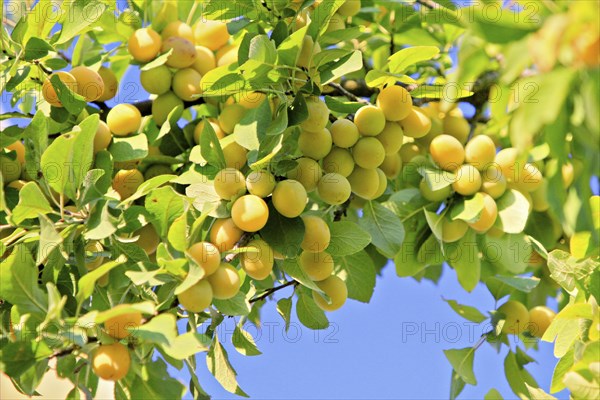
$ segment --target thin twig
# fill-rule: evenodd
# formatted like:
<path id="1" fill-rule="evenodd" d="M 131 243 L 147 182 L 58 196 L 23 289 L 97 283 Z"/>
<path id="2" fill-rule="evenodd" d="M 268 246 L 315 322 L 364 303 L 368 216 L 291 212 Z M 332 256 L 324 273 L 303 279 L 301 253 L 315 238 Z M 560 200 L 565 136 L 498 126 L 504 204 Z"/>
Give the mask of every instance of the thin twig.
<path id="1" fill-rule="evenodd" d="M 279 286 L 274 287 L 265 291 L 264 293 L 259 296 L 249 300 L 249 303 L 252 303 L 266 299 L 268 297 L 274 293 L 280 290 L 293 285 L 295 287 L 300 284 L 299 283 L 299 282 L 295 280 L 291 280 Z"/>
<path id="2" fill-rule="evenodd" d="M 233 250 L 244 247 L 248 244 L 253 236 L 253 234 L 251 233 L 247 233 L 246 231 L 234 246 L 232 250 Z M 229 263 L 235 259 L 239 254 L 240 253 L 230 253 L 232 254 L 228 254 L 225 258 L 225 262 Z"/>
<path id="3" fill-rule="evenodd" d="M 346 97 L 350 100 L 364 104 L 371 104 L 370 102 L 359 97 L 354 94 L 346 89 L 341 85 L 333 82 L 332 82 L 327 85 L 333 88 Z"/>

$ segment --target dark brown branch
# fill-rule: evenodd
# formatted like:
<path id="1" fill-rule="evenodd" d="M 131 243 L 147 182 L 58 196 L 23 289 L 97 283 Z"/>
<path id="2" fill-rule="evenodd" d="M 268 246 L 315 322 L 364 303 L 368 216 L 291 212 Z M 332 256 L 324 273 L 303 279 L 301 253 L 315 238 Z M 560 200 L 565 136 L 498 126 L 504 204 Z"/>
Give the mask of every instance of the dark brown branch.
<path id="1" fill-rule="evenodd" d="M 295 280 L 291 280 L 279 286 L 274 287 L 265 291 L 264 293 L 259 296 L 249 300 L 249 303 L 252 303 L 266 299 L 268 297 L 274 293 L 278 291 L 287 287 L 292 286 L 296 287 L 299 283 L 299 282 Z"/>
<path id="2" fill-rule="evenodd" d="M 441 5 L 434 1 L 430 0 L 416 0 L 415 2 L 430 9 L 437 9 L 441 8 Z"/>
<path id="3" fill-rule="evenodd" d="M 236 244 L 234 245 L 233 250 L 244 247 L 249 243 L 253 236 L 253 234 L 251 233 L 245 232 Z M 235 259 L 239 254 L 240 253 L 230 253 L 232 254 L 228 254 L 225 258 L 225 262 L 229 263 Z"/>
<path id="4" fill-rule="evenodd" d="M 351 196 L 342 204 L 334 211 L 334 222 L 341 221 L 342 218 L 347 216 L 347 210 L 351 203 L 355 195 L 351 194 Z"/>
<path id="5" fill-rule="evenodd" d="M 131 104 L 137 108 L 140 112 L 142 116 L 152 115 L 152 104 L 153 100 L 145 100 L 137 102 Z M 105 121 L 107 113 L 112 109 L 103 102 L 91 102 L 95 105 L 100 109 L 100 118 Z M 203 104 L 205 103 L 205 98 L 199 98 L 195 100 L 190 102 L 184 102 L 184 110 L 192 106 Z"/>
<path id="6" fill-rule="evenodd" d="M 346 89 L 341 85 L 337 83 L 332 82 L 327 85 L 334 89 L 339 93 L 346 97 L 350 100 L 364 104 L 371 104 L 370 102 L 359 97 L 353 93 Z"/>

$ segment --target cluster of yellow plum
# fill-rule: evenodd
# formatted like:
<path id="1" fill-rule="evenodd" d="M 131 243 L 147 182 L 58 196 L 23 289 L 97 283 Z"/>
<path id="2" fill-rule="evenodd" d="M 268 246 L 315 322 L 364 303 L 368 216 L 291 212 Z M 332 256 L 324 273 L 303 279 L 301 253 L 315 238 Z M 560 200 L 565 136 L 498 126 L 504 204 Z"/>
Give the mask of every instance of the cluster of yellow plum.
<path id="1" fill-rule="evenodd" d="M 201 81 L 202 77 L 216 67 L 230 64 L 237 61 L 237 45 L 228 45 L 230 36 L 223 21 L 201 20 L 192 26 L 178 20 L 170 22 L 158 33 L 151 27 L 147 27 L 136 30 L 129 39 L 128 45 L 129 52 L 135 61 L 146 64 L 152 61 L 162 54 L 170 52 L 164 64 L 147 69 L 142 68 L 140 79 L 143 88 L 151 94 L 155 95 L 152 106 L 152 114 L 155 121 L 159 126 L 165 122 L 170 112 L 179 105 L 183 106 L 183 101 L 192 101 L 198 98 L 202 94 Z"/>
<path id="2" fill-rule="evenodd" d="M 51 81 L 54 76 L 57 76 L 62 83 L 70 90 L 75 93 L 82 96 L 87 102 L 96 101 L 105 101 L 113 98 L 116 94 L 118 87 L 118 82 L 113 72 L 109 69 L 105 67 L 100 67 L 97 72 L 91 68 L 84 66 L 77 66 L 68 72 L 62 71 L 55 72 L 49 75 L 42 85 L 42 96 L 52 106 L 61 108 L 63 106 Z"/>
<path id="3" fill-rule="evenodd" d="M 514 300 L 509 300 L 497 309 L 497 312 L 502 314 L 504 321 L 502 328 L 502 333 L 517 335 L 526 332 L 533 336 L 541 338 L 556 316 L 555 312 L 545 306 L 536 306 L 528 310 L 521 302 Z"/>

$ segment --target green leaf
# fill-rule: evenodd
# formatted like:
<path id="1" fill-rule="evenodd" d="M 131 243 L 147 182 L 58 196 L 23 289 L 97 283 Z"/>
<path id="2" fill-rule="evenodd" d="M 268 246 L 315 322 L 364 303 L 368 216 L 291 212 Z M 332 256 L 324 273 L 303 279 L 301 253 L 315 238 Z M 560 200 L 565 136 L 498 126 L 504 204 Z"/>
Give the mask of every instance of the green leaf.
<path id="1" fill-rule="evenodd" d="M 263 101 L 259 107 L 247 111 L 238 124 L 235 126 L 233 134 L 237 143 L 249 150 L 258 150 L 260 147 L 260 142 L 265 139 L 266 133 L 271 123 L 271 108 L 268 101 Z"/>
<path id="2" fill-rule="evenodd" d="M 139 160 L 145 158 L 148 154 L 148 141 L 146 135 L 140 134 L 126 137 L 114 137 L 111 145 L 109 146 L 108 150 L 111 154 L 115 162 L 121 162 Z"/>
<path id="3" fill-rule="evenodd" d="M 298 297 L 296 305 L 296 311 L 299 321 L 308 328 L 316 330 L 325 329 L 329 326 L 329 322 L 324 312 L 317 305 L 308 291 L 302 290 L 298 292 Z"/>
<path id="4" fill-rule="evenodd" d="M 304 26 L 287 37 L 279 46 L 277 50 L 278 58 L 278 64 L 282 65 L 295 66 L 297 62 L 298 56 L 303 43 L 303 39 L 309 26 Z"/>
<path id="5" fill-rule="evenodd" d="M 73 115 L 78 115 L 85 108 L 86 102 L 84 97 L 74 92 L 71 87 L 69 87 L 64 83 L 62 81 L 58 75 L 54 75 L 50 77 L 50 81 L 52 85 L 56 92 L 58 99 L 64 108 L 67 112 Z"/>
<path id="6" fill-rule="evenodd" d="M 236 326 L 232 338 L 232 342 L 237 351 L 241 354 L 247 356 L 253 356 L 262 354 L 258 349 L 255 342 L 251 335 L 240 326 Z"/>
<path id="7" fill-rule="evenodd" d="M 38 361 L 48 357 L 52 354 L 52 350 L 48 347 L 44 341 L 6 341 L 0 348 L 0 371 L 13 378 L 17 378 L 23 375 L 29 369 L 35 365 Z"/>
<path id="8" fill-rule="evenodd" d="M 275 208 L 272 203 L 269 203 L 269 215 L 267 223 L 261 231 L 262 236 L 270 245 L 274 249 L 284 255 L 290 257 L 294 257 L 300 252 L 305 230 L 304 224 L 301 218 L 287 218 L 281 215 Z"/>
<path id="9" fill-rule="evenodd" d="M 477 308 L 460 304 L 454 300 L 442 299 L 447 302 L 454 311 L 461 316 L 466 319 L 473 322 L 480 323 L 486 320 L 488 318 L 477 309 Z"/>
<path id="10" fill-rule="evenodd" d="M 25 53 L 23 57 L 25 61 L 31 61 L 42 58 L 48 55 L 48 51 L 54 51 L 54 48 L 48 43 L 44 40 L 37 37 L 31 37 L 28 41 L 25 47 Z"/>
<path id="11" fill-rule="evenodd" d="M 188 248 L 188 214 L 184 213 L 176 219 L 171 226 L 168 231 L 168 240 L 171 245 L 177 250 L 183 252 Z"/>
<path id="12" fill-rule="evenodd" d="M 61 20 L 62 28 L 59 36 L 55 43 L 62 44 L 67 42 L 76 36 L 81 35 L 86 31 L 88 27 L 101 18 L 106 8 L 106 5 L 98 2 L 86 0 L 76 0 L 65 3 L 63 11 L 64 18 Z"/>
<path id="13" fill-rule="evenodd" d="M 525 385 L 528 391 L 530 398 L 534 400 L 558 400 L 553 396 L 547 393 L 542 389 L 533 387 L 526 383 L 525 384 Z M 595 398 L 599 397 L 597 393 Z M 588 397 L 590 398 L 594 398 L 594 397 Z"/>
<path id="14" fill-rule="evenodd" d="M 345 0 L 328 0 L 320 3 L 311 14 L 311 21 L 307 33 L 310 36 L 316 41 L 320 35 L 325 32 L 331 18 L 335 13 L 343 4 Z"/>
<path id="15" fill-rule="evenodd" d="M 365 105 L 363 103 L 340 100 L 343 98 L 337 98 L 329 96 L 325 96 L 325 102 L 328 108 L 333 112 L 344 114 L 352 114 L 356 113 L 360 109 Z"/>
<path id="16" fill-rule="evenodd" d="M 584 280 L 599 268 L 600 264 L 596 261 L 590 258 L 585 259 L 580 261 L 568 253 L 561 250 L 557 249 L 552 251 L 548 255 L 548 267 L 551 273 L 551 278 L 561 285 L 567 292 L 573 294 L 576 289 L 576 282 Z"/>
<path id="17" fill-rule="evenodd" d="M 505 234 L 500 237 L 494 237 L 490 235 L 485 235 L 485 243 L 482 249 L 484 259 L 491 264 L 497 267 L 502 271 L 506 271 L 515 274 L 520 274 L 526 271 L 531 252 L 531 248 L 529 244 L 525 239 L 524 234 Z"/>
<path id="18" fill-rule="evenodd" d="M 466 384 L 462 378 L 458 375 L 454 369 L 453 368 L 451 378 L 450 393 L 450 397 L 449 395 L 450 400 L 455 400 L 460 394 L 463 390 Z"/>
<path id="19" fill-rule="evenodd" d="M 469 292 L 473 290 L 479 282 L 481 274 L 481 261 L 479 257 L 479 251 L 476 240 L 476 235 L 473 230 L 469 230 L 458 242 L 444 244 L 445 254 L 448 262 L 455 270 L 457 274 L 458 280 L 462 287 Z"/>
<path id="20" fill-rule="evenodd" d="M 194 332 L 187 332 L 172 339 L 166 344 L 162 344 L 161 347 L 168 356 L 178 360 L 184 360 L 198 353 L 209 351 L 210 339 L 205 335 Z"/>
<path id="21" fill-rule="evenodd" d="M 134 201 L 145 196 L 149 193 L 155 189 L 160 187 L 177 177 L 177 175 L 160 175 L 143 182 L 138 188 L 134 194 L 123 201 L 119 205 L 120 207 L 133 202 Z"/>
<path id="22" fill-rule="evenodd" d="M 320 70 L 321 84 L 325 85 L 343 76 L 359 70 L 363 68 L 363 58 L 361 51 L 356 50 L 336 61 L 325 65 Z"/>
<path id="23" fill-rule="evenodd" d="M 369 201 L 363 206 L 363 216 L 359 221 L 360 226 L 371 235 L 372 240 L 372 244 L 376 246 L 386 257 L 393 258 L 399 251 L 404 239 L 405 234 L 404 227 L 399 217 L 387 208 L 377 202 Z"/>
<path id="24" fill-rule="evenodd" d="M 505 276 L 497 275 L 499 276 L 492 277 L 487 280 L 486 283 L 490 280 L 495 280 L 507 285 L 518 290 L 522 292 L 527 293 L 531 292 L 539 283 L 540 279 L 536 277 L 529 277 L 509 276 Z"/>
<path id="25" fill-rule="evenodd" d="M 188 262 L 189 269 L 185 279 L 181 284 L 177 286 L 174 292 L 175 295 L 179 295 L 189 289 L 197 283 L 204 277 L 205 273 L 203 268 L 198 265 L 194 262 Z"/>
<path id="26" fill-rule="evenodd" d="M 95 286 L 96 281 L 109 272 L 113 269 L 121 265 L 121 262 L 115 261 L 110 261 L 93 270 L 82 276 L 78 282 L 78 290 L 76 296 L 77 302 L 81 307 L 81 304 L 93 294 Z"/>
<path id="27" fill-rule="evenodd" d="M 373 69 L 368 72 L 365 79 L 367 86 L 375 88 L 382 88 L 387 85 L 394 85 L 398 82 L 409 84 L 415 84 L 416 82 L 414 79 L 406 75 L 400 74 L 393 74 L 389 72 Z"/>
<path id="28" fill-rule="evenodd" d="M 503 398 L 499 391 L 495 389 L 490 389 L 484 397 L 484 400 L 503 400 Z"/>
<path id="29" fill-rule="evenodd" d="M 348 297 L 365 303 L 369 302 L 373 294 L 376 282 L 376 271 L 372 260 L 364 250 L 344 257 L 336 257 L 335 260 L 340 269 L 339 275 L 345 282 L 348 289 Z"/>
<path id="30" fill-rule="evenodd" d="M 152 219 L 152 222 L 156 229 L 159 236 L 163 237 L 167 236 L 170 227 L 177 217 L 179 217 L 184 211 L 184 205 L 185 201 L 184 197 L 175 192 L 173 188 L 169 186 L 165 186 L 154 190 L 146 197 L 145 206 Z"/>
<path id="31" fill-rule="evenodd" d="M 84 233 L 84 237 L 88 240 L 101 240 L 107 238 L 117 230 L 115 218 L 111 216 L 107 200 L 100 200 L 92 210 L 89 217 L 86 228 L 87 229 Z"/>
<path id="32" fill-rule="evenodd" d="M 461 349 L 457 349 L 443 350 L 448 360 L 456 372 L 464 382 L 473 385 L 478 384 L 473 371 L 473 365 L 475 350 L 473 347 L 469 347 Z"/>
<path id="33" fill-rule="evenodd" d="M 333 223 L 329 226 L 331 237 L 330 243 L 326 250 L 330 254 L 333 256 L 347 256 L 358 252 L 366 247 L 371 242 L 371 238 L 370 234 L 354 222 L 348 221 L 338 221 Z"/>
<path id="34" fill-rule="evenodd" d="M 478 220 L 482 210 L 484 206 L 484 196 L 480 193 L 476 193 L 472 198 L 462 197 L 460 201 L 451 207 L 450 212 L 450 218 L 453 220 L 459 219 L 468 222 L 474 222 Z"/>
<path id="35" fill-rule="evenodd" d="M 411 66 L 420 62 L 430 60 L 439 54 L 439 48 L 431 46 L 413 46 L 401 50 L 392 55 L 388 59 L 390 72 L 398 74 L 399 73 L 404 73 Z"/>
<path id="36" fill-rule="evenodd" d="M 464 13 L 461 17 L 461 21 L 469 26 L 471 30 L 488 42 L 500 44 L 505 44 L 522 39 L 530 33 L 538 29 L 538 19 L 542 17 L 538 15 L 539 9 L 535 8 L 535 14 L 525 8 L 518 12 L 514 12 L 513 8 L 508 8 L 498 9 L 498 13 L 492 17 L 487 7 L 482 4 L 477 5 L 463 9 Z"/>
<path id="37" fill-rule="evenodd" d="M 516 354 L 509 350 L 504 362 L 504 369 L 507 380 L 512 390 L 519 398 L 524 400 L 529 398 L 529 392 L 526 385 L 527 384 L 537 387 L 538 385 L 528 372 L 521 366 L 517 362 Z"/>
<path id="38" fill-rule="evenodd" d="M 247 316 L 251 311 L 251 306 L 249 302 L 246 297 L 246 294 L 240 291 L 232 299 L 224 300 L 214 299 L 213 304 L 222 314 L 232 316 Z"/>
<path id="39" fill-rule="evenodd" d="M 167 370 L 167 364 L 162 359 L 158 358 L 151 362 L 140 364 L 140 373 L 133 374 L 133 380 L 127 386 L 130 398 L 143 399 L 155 399 L 178 398 L 182 398 L 186 390 L 185 386 L 176 379 L 171 377 Z"/>
<path id="40" fill-rule="evenodd" d="M 217 335 L 215 334 L 214 340 L 207 355 L 206 361 L 209 370 L 217 380 L 223 387 L 225 389 L 231 393 L 234 393 L 241 396 L 248 397 L 248 396 L 239 386 L 237 382 L 237 373 L 230 364 L 227 353 L 219 341 Z"/>
<path id="41" fill-rule="evenodd" d="M 296 96 L 293 101 L 291 105 L 290 104 L 287 111 L 288 115 L 289 126 L 295 126 L 300 124 L 308 118 L 308 108 L 305 101 L 304 96 Z"/>
<path id="42" fill-rule="evenodd" d="M 503 196 L 496 200 L 498 211 L 498 219 L 496 220 L 496 224 L 500 229 L 506 233 L 513 233 L 515 234 L 523 232 L 526 225 L 529 214 L 529 202 L 522 193 L 514 189 L 508 189 Z"/>
<path id="43" fill-rule="evenodd" d="M 40 238 L 36 260 L 36 264 L 39 265 L 45 263 L 47 259 L 54 249 L 61 245 L 63 241 L 63 237 L 58 233 L 54 227 L 54 223 L 48 218 L 42 215 L 39 215 L 40 229 Z"/>
<path id="44" fill-rule="evenodd" d="M 277 311 L 282 318 L 284 319 L 286 332 L 288 331 L 291 319 L 292 298 L 283 298 L 277 301 Z"/>
<path id="45" fill-rule="evenodd" d="M 52 212 L 50 205 L 38 186 L 35 182 L 29 182 L 23 186 L 19 193 L 19 202 L 15 208 L 13 209 L 12 220 L 14 224 L 18 225 L 27 219 L 39 217 L 37 215 L 44 215 Z"/>
<path id="46" fill-rule="evenodd" d="M 564 377 L 568 371 L 570 371 L 573 366 L 574 362 L 574 349 L 570 348 L 559 360 L 556 365 L 553 373 L 550 390 L 553 394 L 566 388 L 563 381 Z"/>
<path id="47" fill-rule="evenodd" d="M 287 258 L 283 261 L 282 268 L 284 272 L 288 275 L 306 287 L 314 290 L 321 291 L 318 287 L 309 277 L 300 266 L 297 258 Z"/>
<path id="48" fill-rule="evenodd" d="M 37 177 L 37 173 L 40 166 L 42 153 L 46 150 L 48 144 L 49 120 L 44 114 L 42 110 L 38 110 L 29 124 L 23 132 L 24 145 L 26 149 L 25 156 L 26 162 L 25 169 L 31 177 Z"/>
<path id="49" fill-rule="evenodd" d="M 144 302 L 128 304 L 120 304 L 108 310 L 100 312 L 95 311 L 95 310 L 81 317 L 77 322 L 83 326 L 83 325 L 89 322 L 93 322 L 97 324 L 101 324 L 111 318 L 122 315 L 134 312 L 139 312 L 148 315 L 152 315 L 156 312 L 156 307 L 154 303 L 150 301 L 144 301 Z"/>
<path id="50" fill-rule="evenodd" d="M 430 168 L 420 167 L 417 171 L 424 177 L 427 184 L 431 190 L 436 191 L 442 189 L 451 185 L 455 180 L 455 174 L 451 172 Z"/>
<path id="51" fill-rule="evenodd" d="M 218 138 L 211 124 L 209 123 L 204 123 L 203 131 L 200 137 L 200 148 L 202 157 L 210 164 L 220 169 L 225 168 L 226 164 L 224 154 Z"/>
<path id="52" fill-rule="evenodd" d="M 249 54 L 249 58 L 257 61 L 269 64 L 275 64 L 277 57 L 277 51 L 274 42 L 266 35 L 257 35 L 250 41 Z"/>

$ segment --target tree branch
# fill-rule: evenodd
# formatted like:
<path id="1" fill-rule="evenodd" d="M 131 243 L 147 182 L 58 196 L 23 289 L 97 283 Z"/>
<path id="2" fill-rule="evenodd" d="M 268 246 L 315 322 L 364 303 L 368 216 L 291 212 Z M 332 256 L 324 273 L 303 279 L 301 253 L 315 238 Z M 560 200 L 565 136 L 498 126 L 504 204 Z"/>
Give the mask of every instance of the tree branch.
<path id="1" fill-rule="evenodd" d="M 293 285 L 295 287 L 299 285 L 299 282 L 295 280 L 291 280 L 279 286 L 274 287 L 265 291 L 264 293 L 259 296 L 249 300 L 249 303 L 252 303 L 260 301 L 266 299 L 267 297 L 280 290 Z"/>
<path id="2" fill-rule="evenodd" d="M 359 97 L 346 89 L 341 85 L 333 82 L 332 82 L 327 85 L 335 89 L 337 92 L 346 97 L 350 100 L 364 104 L 371 104 L 370 102 Z"/>
<path id="3" fill-rule="evenodd" d="M 134 106 L 140 111 L 142 116 L 152 115 L 152 102 L 154 101 L 149 99 L 133 103 L 130 104 Z M 95 101 L 91 103 L 95 105 L 100 109 L 100 116 L 102 120 L 105 120 L 108 113 L 111 109 L 111 107 L 109 107 L 103 102 Z M 184 102 L 184 109 L 197 105 L 204 104 L 206 100 L 203 98 L 199 98 L 195 100 L 190 102 Z"/>
<path id="4" fill-rule="evenodd" d="M 354 194 L 350 194 L 352 195 L 342 204 L 334 211 L 334 222 L 340 221 L 343 217 L 347 216 L 347 210 L 354 197 Z"/>
<path id="5" fill-rule="evenodd" d="M 239 248 L 244 247 L 249 243 L 253 236 L 253 233 L 251 233 L 245 232 L 242 236 L 234 246 L 232 250 L 238 249 Z M 235 259 L 239 254 L 240 253 L 231 253 L 226 256 L 224 260 L 225 260 L 225 262 L 229 263 Z"/>

